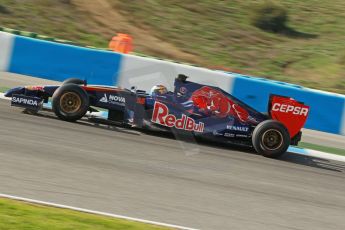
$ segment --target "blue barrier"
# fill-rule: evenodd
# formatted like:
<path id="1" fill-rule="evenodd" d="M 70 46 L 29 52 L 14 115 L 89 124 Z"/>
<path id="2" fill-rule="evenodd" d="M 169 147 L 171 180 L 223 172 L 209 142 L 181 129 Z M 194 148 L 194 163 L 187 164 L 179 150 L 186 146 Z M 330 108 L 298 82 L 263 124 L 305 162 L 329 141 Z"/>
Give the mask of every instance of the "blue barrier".
<path id="1" fill-rule="evenodd" d="M 291 97 L 310 106 L 310 113 L 305 127 L 311 129 L 327 132 L 338 134 L 341 134 L 342 122 L 343 115 L 345 104 L 345 96 L 336 94 L 313 90 L 296 85 L 281 82 L 277 82 L 250 77 L 238 74 L 235 74 L 236 77 L 234 82 L 232 94 L 241 100 L 242 100 L 256 109 L 262 112 L 267 112 L 268 108 L 268 99 L 270 94 L 277 94 Z"/>
<path id="2" fill-rule="evenodd" d="M 53 80 L 62 81 L 68 78 L 73 77 L 84 79 L 93 84 L 116 85 L 122 55 L 114 52 L 102 51 L 45 41 L 18 36 L 16 36 L 14 42 L 12 56 L 9 65 L 9 72 L 11 72 L 43 78 Z"/>

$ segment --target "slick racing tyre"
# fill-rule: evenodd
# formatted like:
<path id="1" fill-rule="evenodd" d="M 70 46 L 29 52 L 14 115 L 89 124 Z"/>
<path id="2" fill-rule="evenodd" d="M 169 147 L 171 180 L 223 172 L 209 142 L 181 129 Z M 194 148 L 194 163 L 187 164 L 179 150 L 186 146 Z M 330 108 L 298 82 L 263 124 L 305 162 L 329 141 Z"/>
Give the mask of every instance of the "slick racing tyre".
<path id="1" fill-rule="evenodd" d="M 274 120 L 266 120 L 259 124 L 254 130 L 252 137 L 252 143 L 255 150 L 259 153 L 266 157 L 272 158 L 276 158 L 280 156 L 287 151 L 290 144 L 290 136 L 287 129 L 281 122 Z"/>
<path id="2" fill-rule="evenodd" d="M 71 84 L 82 85 L 86 85 L 86 80 L 82 80 L 77 78 L 68 78 L 70 79 L 65 79 L 67 80 L 63 81 L 62 85 L 69 84 L 73 83 Z"/>
<path id="3" fill-rule="evenodd" d="M 58 88 L 54 93 L 52 97 L 52 108 L 57 117 L 63 120 L 68 121 L 75 121 L 83 117 L 86 113 L 89 107 L 89 99 L 88 95 L 84 89 L 79 86 L 75 84 L 65 84 Z"/>

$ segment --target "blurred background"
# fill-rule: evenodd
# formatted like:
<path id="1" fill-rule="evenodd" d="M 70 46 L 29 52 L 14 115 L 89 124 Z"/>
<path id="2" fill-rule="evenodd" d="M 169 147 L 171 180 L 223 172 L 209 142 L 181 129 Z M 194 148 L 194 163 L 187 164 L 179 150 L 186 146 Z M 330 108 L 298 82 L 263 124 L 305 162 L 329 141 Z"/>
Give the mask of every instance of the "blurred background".
<path id="1" fill-rule="evenodd" d="M 0 0 L 0 26 L 20 30 L 28 31 L 56 38 L 70 40 L 82 45 L 107 48 L 110 40 L 117 33 L 129 33 L 133 38 L 134 51 L 138 53 L 185 62 L 201 66 L 235 71 L 245 74 L 298 84 L 313 88 L 345 94 L 345 1 L 341 0 L 326 1 L 316 0 L 301 1 L 297 0 L 256 1 L 230 0 L 124 0 Z"/>

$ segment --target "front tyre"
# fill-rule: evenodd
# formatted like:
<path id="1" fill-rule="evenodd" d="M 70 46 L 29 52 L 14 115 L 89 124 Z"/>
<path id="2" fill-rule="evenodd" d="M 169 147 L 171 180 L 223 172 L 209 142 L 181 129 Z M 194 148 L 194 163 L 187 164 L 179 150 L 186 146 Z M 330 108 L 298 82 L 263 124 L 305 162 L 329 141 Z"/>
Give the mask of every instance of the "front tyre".
<path id="1" fill-rule="evenodd" d="M 280 156 L 286 152 L 290 144 L 290 136 L 287 129 L 281 122 L 274 120 L 266 120 L 258 125 L 254 130 L 252 137 L 252 143 L 255 150 L 259 153 L 266 157 L 272 158 L 276 158 Z"/>
<path id="2" fill-rule="evenodd" d="M 78 120 L 83 117 L 86 113 L 89 107 L 89 99 L 88 95 L 84 89 L 79 86 L 75 84 L 65 84 L 58 88 L 54 93 L 52 97 L 52 108 L 57 117 L 63 120 L 72 122 Z"/>
<path id="3" fill-rule="evenodd" d="M 82 85 L 86 85 L 86 80 L 82 80 L 77 78 L 71 78 L 67 79 L 63 81 L 62 85 L 71 84 Z"/>

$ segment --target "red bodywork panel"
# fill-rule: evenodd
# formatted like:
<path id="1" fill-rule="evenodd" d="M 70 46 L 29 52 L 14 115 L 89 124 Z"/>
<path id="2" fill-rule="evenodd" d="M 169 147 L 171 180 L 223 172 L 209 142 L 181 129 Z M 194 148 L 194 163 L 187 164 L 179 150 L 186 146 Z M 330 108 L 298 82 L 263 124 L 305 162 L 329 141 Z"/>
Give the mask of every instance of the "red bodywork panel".
<path id="1" fill-rule="evenodd" d="M 269 111 L 272 119 L 277 120 L 284 124 L 288 130 L 291 138 L 293 138 L 303 127 L 307 119 L 309 112 L 309 106 L 305 105 L 302 103 L 297 101 L 292 98 L 275 95 L 272 95 L 270 98 Z"/>
<path id="2" fill-rule="evenodd" d="M 84 90 L 89 91 L 105 92 L 114 91 L 121 91 L 124 89 L 118 88 L 109 87 L 97 86 L 81 86 Z"/>

